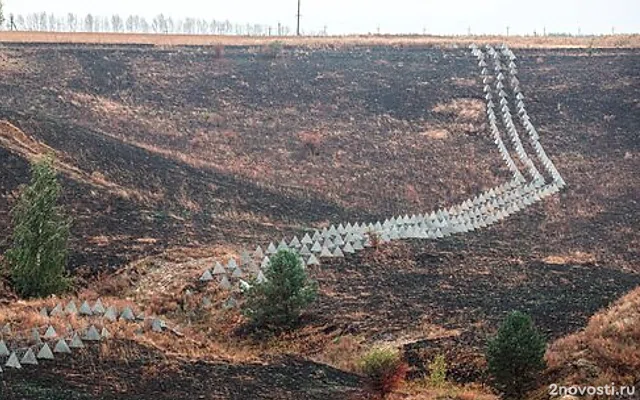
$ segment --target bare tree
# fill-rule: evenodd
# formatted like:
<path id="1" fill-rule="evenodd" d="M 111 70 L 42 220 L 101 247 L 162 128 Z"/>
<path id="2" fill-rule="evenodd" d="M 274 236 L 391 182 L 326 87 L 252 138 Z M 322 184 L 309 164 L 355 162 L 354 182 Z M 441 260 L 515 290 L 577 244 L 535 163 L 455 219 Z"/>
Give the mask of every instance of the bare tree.
<path id="1" fill-rule="evenodd" d="M 152 29 L 154 33 L 166 33 L 167 31 L 166 20 L 163 14 L 160 14 L 154 18 L 151 25 L 151 29 Z"/>
<path id="2" fill-rule="evenodd" d="M 94 19 L 92 15 L 91 14 L 87 14 L 84 21 L 84 30 L 87 32 L 93 32 L 94 30 Z"/>
<path id="3" fill-rule="evenodd" d="M 17 15 L 17 16 L 15 19 L 16 29 L 22 31 L 22 30 L 26 30 L 26 26 L 25 19 L 22 15 Z"/>
<path id="4" fill-rule="evenodd" d="M 124 25 L 122 20 L 120 16 L 116 14 L 113 14 L 111 18 L 111 27 L 113 32 L 122 32 L 124 29 Z"/>
<path id="5" fill-rule="evenodd" d="M 67 18 L 67 30 L 71 32 L 76 32 L 77 30 L 77 23 L 78 21 L 77 16 L 72 13 L 68 13 Z"/>
<path id="6" fill-rule="evenodd" d="M 0 0 L 0 28 L 1 30 L 3 26 L 5 21 L 4 10 L 4 5 L 2 0 Z"/>

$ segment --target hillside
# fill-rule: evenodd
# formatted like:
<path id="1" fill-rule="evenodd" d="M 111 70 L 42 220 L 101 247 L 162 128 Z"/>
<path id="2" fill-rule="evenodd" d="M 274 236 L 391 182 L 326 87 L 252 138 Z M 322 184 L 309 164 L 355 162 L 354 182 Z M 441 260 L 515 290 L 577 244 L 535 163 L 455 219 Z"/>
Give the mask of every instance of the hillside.
<path id="1" fill-rule="evenodd" d="M 193 336 L 179 346 L 156 336 L 132 335 L 112 343 L 114 357 L 90 353 L 49 370 L 16 374 L 7 389 L 22 394 L 32 385 L 39 391 L 62 376 L 74 377 L 59 386 L 81 396 L 175 398 L 185 387 L 204 398 L 245 398 L 248 392 L 264 398 L 296 398 L 311 392 L 315 398 L 352 398 L 361 395 L 361 378 L 344 368 L 336 352 L 351 356 L 374 343 L 401 346 L 416 378 L 435 354 L 446 354 L 450 379 L 460 384 L 486 382 L 482 349 L 504 315 L 515 308 L 529 312 L 549 341 L 580 331 L 596 312 L 640 285 L 639 251 L 640 141 L 639 49 L 517 49 L 519 78 L 542 144 L 568 184 L 562 191 L 489 228 L 437 240 L 406 240 L 310 269 L 322 288 L 319 300 L 299 332 L 262 346 L 238 336 L 239 313 L 217 309 L 195 321 L 183 305 L 207 295 L 222 297 L 218 291 L 194 286 L 195 278 L 218 257 L 335 222 L 383 220 L 393 215 L 429 212 L 463 200 L 510 178 L 493 143 L 486 123 L 483 89 L 476 62 L 467 49 L 411 46 L 284 47 L 229 46 L 221 54 L 216 48 L 65 44 L 5 44 L 0 50 L 0 161 L 0 226 L 9 226 L 9 210 L 19 185 L 28 181 L 28 161 L 40 154 L 55 151 L 64 189 L 64 206 L 73 217 L 71 269 L 92 271 L 82 279 L 78 297 L 118 296 L 165 313 Z M 42 304 L 13 304 L 4 311 L 34 312 Z M 564 361 L 576 355 L 569 343 L 554 347 Z M 358 342 L 353 349 L 336 346 L 342 336 Z M 9 229 L 0 230 L 0 254 L 6 247 Z M 110 376 L 91 389 L 86 387 L 107 372 Z M 283 392 L 268 392 L 275 378 Z M 108 277 L 90 278 L 108 270 Z M 78 377 L 77 369 L 93 371 Z"/>

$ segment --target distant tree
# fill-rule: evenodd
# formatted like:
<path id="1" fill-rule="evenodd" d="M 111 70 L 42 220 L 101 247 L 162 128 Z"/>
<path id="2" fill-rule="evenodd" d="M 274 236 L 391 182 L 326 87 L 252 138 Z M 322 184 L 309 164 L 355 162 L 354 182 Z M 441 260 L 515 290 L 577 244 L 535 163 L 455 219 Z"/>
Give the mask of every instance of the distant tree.
<path id="1" fill-rule="evenodd" d="M 4 10 L 3 0 L 0 0 L 0 28 L 1 30 L 4 25 L 5 21 Z"/>
<path id="2" fill-rule="evenodd" d="M 64 216 L 61 209 L 57 204 L 61 189 L 56 177 L 56 173 L 51 159 L 47 158 L 33 164 L 31 168 L 31 183 L 23 189 L 19 200 L 11 212 L 13 229 L 10 248 L 6 254 L 13 284 L 17 292 L 26 297 L 42 297 L 58 293 L 65 290 L 69 283 L 65 275 L 67 255 L 67 241 L 69 233 L 69 222 Z"/>
<path id="3" fill-rule="evenodd" d="M 125 28 L 126 32 L 134 32 L 135 27 L 135 23 L 134 16 L 130 15 L 129 15 L 126 20 L 125 23 Z"/>
<path id="4" fill-rule="evenodd" d="M 47 31 L 48 29 L 48 20 L 46 12 L 41 12 L 39 15 L 38 19 L 39 23 L 39 31 Z"/>
<path id="5" fill-rule="evenodd" d="M 154 33 L 166 33 L 167 31 L 166 20 L 163 14 L 159 14 L 154 18 L 152 22 L 151 27 Z"/>
<path id="6" fill-rule="evenodd" d="M 523 313 L 515 311 L 508 315 L 499 328 L 497 336 L 489 341 L 486 354 L 489 370 L 495 381 L 496 387 L 509 397 L 521 398 L 535 380 L 538 373 L 545 368 L 544 356 L 546 344 L 542 335 L 536 330 L 530 317 Z"/>
<path id="7" fill-rule="evenodd" d="M 121 17 L 119 15 L 115 14 L 111 16 L 111 26 L 112 32 L 122 32 L 124 29 L 124 24 Z"/>
<path id="8" fill-rule="evenodd" d="M 72 13 L 68 13 L 67 18 L 67 28 L 69 32 L 76 32 L 77 30 L 77 23 L 78 21 L 77 16 Z"/>
<path id="9" fill-rule="evenodd" d="M 91 14 L 87 14 L 84 20 L 84 30 L 87 32 L 93 32 L 94 24 L 94 19 L 92 15 Z"/>
<path id="10" fill-rule="evenodd" d="M 140 17 L 139 24 L 138 32 L 147 33 L 149 33 L 151 29 L 149 24 L 147 20 L 143 17 Z"/>
<path id="11" fill-rule="evenodd" d="M 15 19 L 16 29 L 20 31 L 25 30 L 26 30 L 26 26 L 25 19 L 23 15 L 19 14 L 20 15 L 17 15 Z"/>

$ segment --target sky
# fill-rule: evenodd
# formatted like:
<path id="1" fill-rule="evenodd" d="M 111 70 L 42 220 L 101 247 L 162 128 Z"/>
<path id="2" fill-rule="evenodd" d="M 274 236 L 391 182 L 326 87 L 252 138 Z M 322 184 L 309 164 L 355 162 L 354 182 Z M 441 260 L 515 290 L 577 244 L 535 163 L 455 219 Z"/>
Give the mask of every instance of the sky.
<path id="1" fill-rule="evenodd" d="M 320 32 L 326 25 L 328 34 L 371 33 L 424 33 L 440 35 L 463 34 L 505 34 L 508 26 L 509 34 L 529 34 L 547 32 L 582 34 L 610 34 L 614 28 L 615 33 L 640 33 L 640 0 L 532 0 L 524 1 L 502 0 L 452 0 L 446 1 L 424 0 L 301 0 L 301 22 L 303 33 Z M 297 0 L 120 0 L 97 1 L 83 0 L 3 0 L 5 4 L 5 14 L 24 14 L 44 11 L 65 15 L 70 12 L 83 15 L 88 13 L 103 15 L 119 14 L 123 16 L 137 14 L 150 18 L 161 13 L 177 18 L 192 17 L 223 20 L 227 19 L 234 23 L 252 23 L 276 26 L 279 22 L 294 29 Z"/>

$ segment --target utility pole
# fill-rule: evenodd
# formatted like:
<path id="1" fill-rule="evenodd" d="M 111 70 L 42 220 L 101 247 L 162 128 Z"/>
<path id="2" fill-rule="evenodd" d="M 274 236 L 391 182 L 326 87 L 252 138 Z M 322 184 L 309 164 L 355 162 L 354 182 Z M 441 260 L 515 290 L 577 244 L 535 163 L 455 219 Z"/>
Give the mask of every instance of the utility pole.
<path id="1" fill-rule="evenodd" d="M 510 27 L 508 25 L 506 28 L 506 36 L 509 36 L 509 31 Z"/>
<path id="2" fill-rule="evenodd" d="M 301 0 L 298 0 L 298 4 L 297 19 L 297 36 L 300 36 L 300 19 L 301 15 L 300 11 L 301 5 Z"/>

